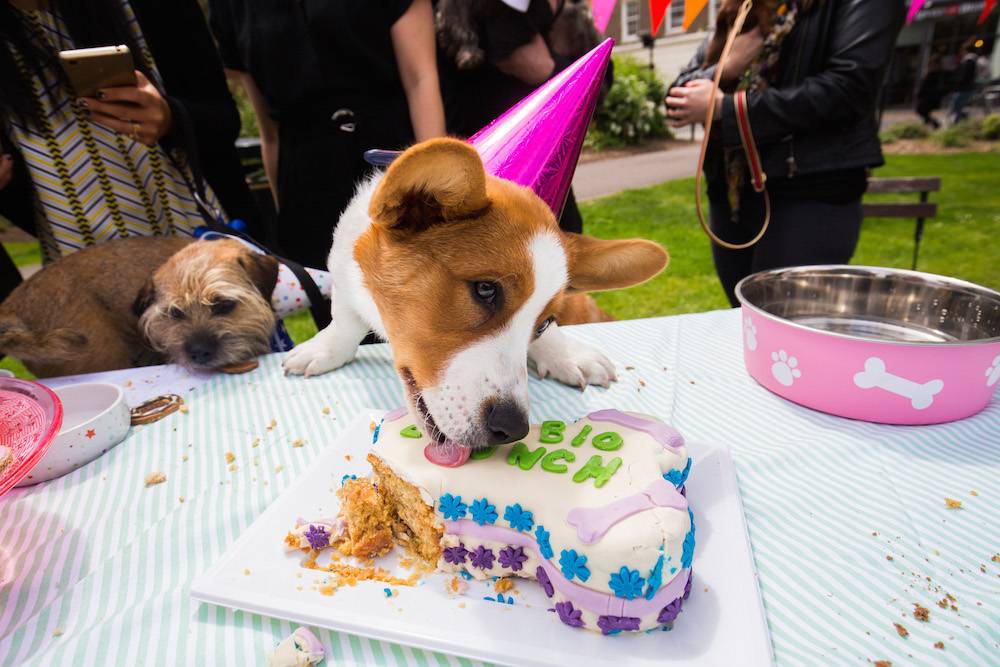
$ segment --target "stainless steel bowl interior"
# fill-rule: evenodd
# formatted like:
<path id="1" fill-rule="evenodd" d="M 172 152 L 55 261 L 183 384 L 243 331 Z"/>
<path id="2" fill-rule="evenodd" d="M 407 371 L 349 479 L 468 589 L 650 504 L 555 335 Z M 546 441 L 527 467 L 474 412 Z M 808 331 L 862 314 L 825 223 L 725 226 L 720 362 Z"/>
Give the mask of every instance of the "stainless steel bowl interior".
<path id="1" fill-rule="evenodd" d="M 973 284 L 941 276 L 910 271 L 869 267 L 841 266 L 814 266 L 774 270 L 755 274 L 744 279 L 737 287 L 737 296 L 742 303 L 803 326 L 857 338 L 910 343 L 963 343 L 1000 341 L 1000 294 Z"/>

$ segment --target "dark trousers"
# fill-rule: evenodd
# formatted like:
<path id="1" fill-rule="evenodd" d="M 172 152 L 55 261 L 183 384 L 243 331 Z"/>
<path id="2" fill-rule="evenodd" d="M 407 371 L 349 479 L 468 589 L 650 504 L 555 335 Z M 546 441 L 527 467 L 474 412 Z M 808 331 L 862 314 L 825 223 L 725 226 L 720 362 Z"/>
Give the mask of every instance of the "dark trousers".
<path id="1" fill-rule="evenodd" d="M 859 236 L 862 219 L 860 199 L 846 204 L 836 204 L 804 199 L 790 199 L 772 196 L 772 213 L 770 225 L 764 236 L 756 245 L 744 250 L 729 250 L 712 243 L 712 252 L 716 270 L 727 298 L 733 307 L 739 306 L 734 293 L 736 284 L 743 278 L 755 272 L 784 267 L 817 264 L 847 264 L 853 255 Z M 760 229 L 763 222 L 763 197 L 752 192 L 742 197 L 739 222 L 732 223 L 728 201 L 711 201 L 711 226 L 714 232 L 724 240 L 733 243 L 742 243 L 750 240 Z"/>

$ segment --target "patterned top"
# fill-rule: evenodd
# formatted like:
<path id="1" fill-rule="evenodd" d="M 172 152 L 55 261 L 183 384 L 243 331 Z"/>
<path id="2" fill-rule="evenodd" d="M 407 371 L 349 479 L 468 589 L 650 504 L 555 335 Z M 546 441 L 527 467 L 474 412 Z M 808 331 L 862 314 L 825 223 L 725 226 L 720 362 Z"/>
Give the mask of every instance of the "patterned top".
<path id="1" fill-rule="evenodd" d="M 2 118 L 21 152 L 34 185 L 37 226 L 45 263 L 96 243 L 134 235 L 192 234 L 194 228 L 204 223 L 179 151 L 172 155 L 159 145 L 150 147 L 91 121 L 77 103 L 76 95 L 52 65 L 44 64 L 38 77 L 15 47 L 10 46 L 16 64 L 33 91 L 41 126 L 33 127 L 16 118 Z M 60 15 L 46 10 L 20 11 L 26 29 L 41 47 L 51 52 L 76 48 Z M 142 54 L 133 54 L 147 61 L 153 82 L 162 91 L 163 85 L 129 1 L 122 0 L 122 9 Z M 206 184 L 206 200 L 210 210 L 220 210 L 214 195 Z"/>

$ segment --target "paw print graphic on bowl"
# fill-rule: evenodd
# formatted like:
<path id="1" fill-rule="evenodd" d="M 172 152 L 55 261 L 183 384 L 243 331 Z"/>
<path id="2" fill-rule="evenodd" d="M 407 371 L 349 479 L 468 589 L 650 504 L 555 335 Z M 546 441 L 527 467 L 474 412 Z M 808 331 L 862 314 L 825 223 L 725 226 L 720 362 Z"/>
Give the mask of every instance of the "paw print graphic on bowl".
<path id="1" fill-rule="evenodd" d="M 751 318 L 747 316 L 744 321 L 745 342 L 747 349 L 751 351 L 751 352 L 756 350 L 758 345 L 757 336 L 757 330 Z"/>
<path id="2" fill-rule="evenodd" d="M 797 378 L 802 376 L 801 370 L 797 368 L 798 364 L 798 360 L 793 356 L 789 356 L 786 350 L 782 349 L 776 352 L 772 352 L 771 357 L 774 363 L 772 365 L 771 370 L 774 377 L 778 382 L 785 386 L 791 386 Z"/>
<path id="3" fill-rule="evenodd" d="M 999 381 L 1000 381 L 1000 354 L 994 358 L 991 366 L 987 368 L 985 372 L 986 378 L 986 383 L 987 387 L 991 387 Z"/>

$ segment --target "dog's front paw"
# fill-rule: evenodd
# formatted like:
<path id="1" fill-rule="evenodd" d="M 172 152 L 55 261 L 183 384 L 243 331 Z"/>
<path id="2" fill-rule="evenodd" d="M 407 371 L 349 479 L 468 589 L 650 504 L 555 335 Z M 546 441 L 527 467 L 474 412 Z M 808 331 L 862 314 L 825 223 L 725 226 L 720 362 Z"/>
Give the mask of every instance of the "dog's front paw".
<path id="1" fill-rule="evenodd" d="M 323 374 L 338 368 L 353 360 L 357 349 L 356 345 L 352 347 L 332 345 L 320 335 L 313 338 L 297 346 L 287 353 L 282 363 L 286 375 L 303 375 L 307 377 Z"/>
<path id="2" fill-rule="evenodd" d="M 528 354 L 534 363 L 539 378 L 551 377 L 565 384 L 583 389 L 589 384 L 608 387 L 611 382 L 617 379 L 614 364 L 601 351 L 562 335 L 545 340 L 545 336 L 532 344 Z"/>

